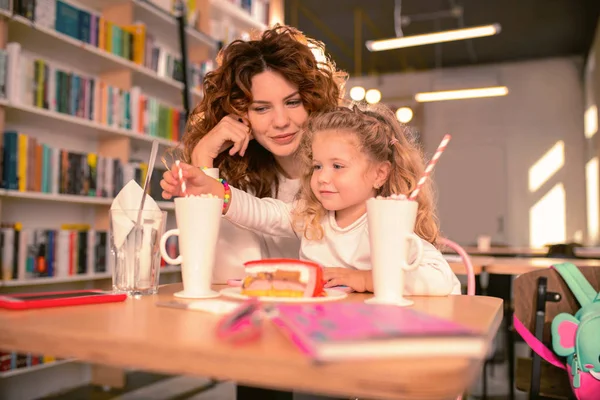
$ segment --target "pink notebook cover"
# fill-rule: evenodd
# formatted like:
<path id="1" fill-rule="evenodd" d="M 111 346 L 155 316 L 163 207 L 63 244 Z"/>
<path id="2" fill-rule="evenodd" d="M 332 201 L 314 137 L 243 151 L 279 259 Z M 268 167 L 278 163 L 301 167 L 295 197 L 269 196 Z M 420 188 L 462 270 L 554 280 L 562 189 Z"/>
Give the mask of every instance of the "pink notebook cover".
<path id="1" fill-rule="evenodd" d="M 317 304 L 286 304 L 277 306 L 278 311 L 272 322 L 282 329 L 301 350 L 311 357 L 317 358 L 316 346 L 321 344 L 372 340 L 412 338 L 425 338 L 438 337 L 442 338 L 479 336 L 478 333 L 462 325 L 414 310 L 390 305 L 376 305 L 361 303 L 332 303 Z"/>

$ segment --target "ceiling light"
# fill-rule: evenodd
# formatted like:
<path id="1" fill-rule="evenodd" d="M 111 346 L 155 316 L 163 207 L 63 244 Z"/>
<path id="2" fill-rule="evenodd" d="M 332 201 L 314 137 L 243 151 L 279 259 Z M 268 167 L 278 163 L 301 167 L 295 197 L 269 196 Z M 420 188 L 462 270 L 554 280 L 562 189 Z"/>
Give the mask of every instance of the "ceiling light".
<path id="1" fill-rule="evenodd" d="M 409 107 L 401 107 L 397 109 L 396 114 L 397 119 L 402 123 L 407 123 L 411 121 L 413 117 L 413 112 L 411 108 Z"/>
<path id="2" fill-rule="evenodd" d="M 363 87 L 359 86 L 355 86 L 351 88 L 350 92 L 350 96 L 352 100 L 356 101 L 360 101 L 364 99 L 365 97 L 365 90 Z"/>
<path id="3" fill-rule="evenodd" d="M 503 96 L 508 94 L 508 88 L 505 86 L 499 86 L 495 87 L 489 87 L 469 89 L 456 90 L 429 92 L 417 93 L 415 96 L 415 100 L 419 102 L 426 102 L 463 99 L 488 97 Z"/>
<path id="4" fill-rule="evenodd" d="M 379 90 L 375 89 L 371 89 L 366 92 L 365 98 L 366 100 L 369 104 L 374 104 L 378 103 L 381 99 L 381 93 Z"/>
<path id="5" fill-rule="evenodd" d="M 366 47 L 371 51 L 379 51 L 402 48 L 430 44 L 469 39 L 473 38 L 489 36 L 497 34 L 501 31 L 501 27 L 498 23 L 489 25 L 474 27 L 452 30 L 437 32 L 433 33 L 396 38 L 373 41 L 366 41 Z"/>

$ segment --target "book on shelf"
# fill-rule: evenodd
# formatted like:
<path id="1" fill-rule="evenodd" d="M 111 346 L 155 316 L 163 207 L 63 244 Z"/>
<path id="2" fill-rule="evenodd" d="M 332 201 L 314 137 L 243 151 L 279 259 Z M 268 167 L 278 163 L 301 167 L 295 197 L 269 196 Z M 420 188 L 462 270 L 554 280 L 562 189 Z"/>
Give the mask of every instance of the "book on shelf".
<path id="1" fill-rule="evenodd" d="M 3 135 L 0 168 L 1 188 L 22 192 L 33 192 L 57 195 L 77 195 L 87 197 L 93 197 L 114 198 L 129 180 L 134 180 L 143 186 L 148 168 L 147 163 L 143 161 L 132 160 L 127 163 L 123 163 L 117 158 L 107 157 L 92 153 L 75 152 L 50 146 L 39 141 L 35 137 L 16 131 L 6 131 Z M 162 191 L 160 183 L 164 169 L 158 166 L 151 179 L 149 195 L 156 199 L 160 199 Z"/>
<path id="2" fill-rule="evenodd" d="M 209 32 L 210 36 L 225 44 L 229 43 L 234 40 L 248 37 L 250 32 L 257 28 L 248 28 L 246 22 L 240 26 L 232 17 L 222 15 L 222 13 L 218 12 L 210 16 L 209 21 Z M 270 2 L 267 0 L 215 0 L 215 2 L 221 1 L 231 3 L 247 14 L 259 24 L 268 25 Z"/>
<path id="3" fill-rule="evenodd" d="M 8 54 L 6 49 L 0 49 L 0 99 L 5 99 L 7 96 L 7 92 L 6 88 L 7 82 L 7 76 Z"/>
<path id="4" fill-rule="evenodd" d="M 175 141 L 179 140 L 185 128 L 185 115 L 181 109 L 166 104 L 153 97 L 144 94 L 139 87 L 134 87 L 130 90 L 124 90 L 107 84 L 95 76 L 87 76 L 60 68 L 50 61 L 39 58 L 22 50 L 20 44 L 12 42 L 7 45 L 8 60 L 6 73 L 7 87 L 7 97 L 10 103 L 15 105 L 22 104 L 81 118 L 113 128 L 128 130 L 145 135 Z"/>
<path id="5" fill-rule="evenodd" d="M 320 362 L 337 361 L 345 361 L 353 359 L 369 359 L 431 356 L 435 357 L 482 356 L 487 350 L 487 344 L 484 336 L 460 324 L 408 308 L 391 305 L 379 305 L 360 303 L 329 302 L 317 304 L 293 304 L 277 305 L 272 320 L 285 334 L 289 336 L 295 345 L 312 359 Z"/>
<path id="6" fill-rule="evenodd" d="M 31 353 L 27 353 L 13 352 L 1 349 L 0 350 L 0 373 L 29 368 L 38 365 L 50 363 L 61 360 L 49 355 L 43 355 Z"/>
<path id="7" fill-rule="evenodd" d="M 46 277 L 67 277 L 81 275 L 90 275 L 110 272 L 108 235 L 106 231 L 90 229 L 70 229 L 75 227 L 66 227 L 60 229 L 24 228 L 18 223 L 2 224 L 0 231 L 0 260 L 2 267 L 0 271 L 3 281 L 18 280 L 22 281 Z"/>
<path id="8" fill-rule="evenodd" d="M 158 76 L 166 77 L 183 83 L 182 61 L 180 55 L 159 42 L 156 37 L 151 34 L 143 22 L 139 22 L 129 25 L 120 25 L 105 18 L 99 13 L 82 9 L 68 2 L 59 0 L 17 0 L 15 6 L 15 13 L 32 21 L 37 25 L 60 33 L 144 67 L 156 72 Z M 202 67 L 204 63 L 189 63 L 195 66 L 201 71 L 207 69 Z"/>
<path id="9" fill-rule="evenodd" d="M 248 13 L 251 17 L 264 24 L 267 24 L 268 20 L 269 10 L 270 3 L 269 0 L 224 0 L 233 4 Z"/>

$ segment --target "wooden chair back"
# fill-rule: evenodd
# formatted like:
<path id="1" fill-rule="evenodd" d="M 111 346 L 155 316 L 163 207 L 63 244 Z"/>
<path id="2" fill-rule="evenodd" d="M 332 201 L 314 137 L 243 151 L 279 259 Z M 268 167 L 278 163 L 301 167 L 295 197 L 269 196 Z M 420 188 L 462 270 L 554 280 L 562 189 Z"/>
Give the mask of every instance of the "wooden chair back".
<path id="1" fill-rule="evenodd" d="M 560 313 L 565 312 L 573 314 L 581 307 L 567 285 L 555 269 L 547 268 L 526 273 L 517 277 L 514 282 L 514 314 L 531 333 L 535 335 L 535 324 L 539 279 L 543 276 L 547 281 L 547 293 L 560 293 L 560 300 L 556 302 L 546 301 L 543 334 L 543 343 L 551 350 L 551 323 L 554 317 Z M 549 398 L 571 398 L 572 394 L 566 370 L 554 366 L 542 359 L 540 382 L 540 395 Z M 516 369 L 516 385 L 519 390 L 530 392 L 531 379 L 538 379 L 532 376 L 532 358 L 518 359 Z M 600 267 L 580 267 L 579 269 L 596 290 L 600 292 Z"/>

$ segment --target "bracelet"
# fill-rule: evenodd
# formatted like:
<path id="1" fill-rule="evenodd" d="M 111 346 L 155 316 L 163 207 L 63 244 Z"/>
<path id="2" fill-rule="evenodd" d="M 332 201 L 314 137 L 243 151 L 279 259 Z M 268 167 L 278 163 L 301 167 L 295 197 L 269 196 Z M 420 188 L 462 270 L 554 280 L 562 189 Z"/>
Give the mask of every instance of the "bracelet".
<path id="1" fill-rule="evenodd" d="M 219 178 L 218 181 L 222 184 L 224 188 L 223 205 L 223 210 L 225 210 L 231 198 L 231 191 L 230 187 L 228 183 L 225 179 Z"/>

